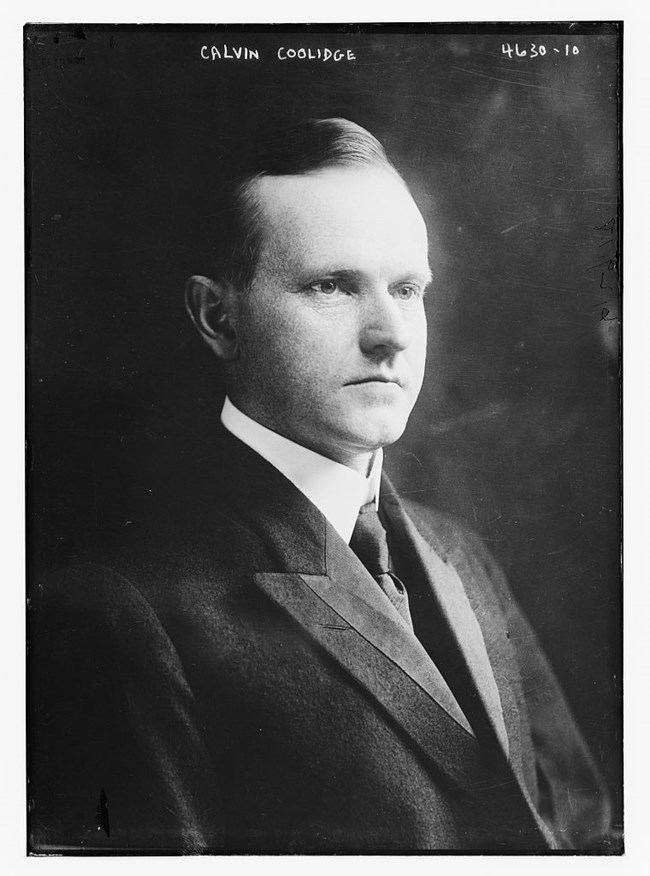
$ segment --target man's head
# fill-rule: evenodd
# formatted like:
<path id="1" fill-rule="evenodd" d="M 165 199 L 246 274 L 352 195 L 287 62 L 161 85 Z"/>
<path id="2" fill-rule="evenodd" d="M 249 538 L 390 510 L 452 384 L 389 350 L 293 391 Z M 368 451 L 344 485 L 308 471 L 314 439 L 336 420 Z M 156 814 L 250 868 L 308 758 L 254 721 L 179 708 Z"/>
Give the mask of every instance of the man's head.
<path id="1" fill-rule="evenodd" d="M 226 368 L 229 396 L 240 409 L 269 428 L 340 462 L 361 467 L 368 454 L 400 437 L 422 383 L 426 345 L 426 323 L 422 297 L 429 278 L 426 230 L 421 216 L 406 187 L 378 143 L 367 131 L 344 119 L 328 119 L 297 126 L 256 145 L 226 195 L 225 221 L 213 278 L 193 277 L 187 284 L 187 305 L 196 327 Z"/>

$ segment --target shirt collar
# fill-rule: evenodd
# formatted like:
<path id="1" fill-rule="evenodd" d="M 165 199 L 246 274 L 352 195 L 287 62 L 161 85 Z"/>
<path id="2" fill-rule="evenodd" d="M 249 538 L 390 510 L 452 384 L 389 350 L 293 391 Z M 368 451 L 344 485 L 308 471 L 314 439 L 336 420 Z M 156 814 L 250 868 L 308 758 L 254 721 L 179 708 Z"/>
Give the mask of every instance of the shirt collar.
<path id="1" fill-rule="evenodd" d="M 368 478 L 344 465 L 321 455 L 270 430 L 243 413 L 226 397 L 220 419 L 226 429 L 275 467 L 303 493 L 322 513 L 345 541 L 349 543 L 361 506 L 372 500 L 378 505 L 383 456 L 381 448 L 374 453 Z"/>

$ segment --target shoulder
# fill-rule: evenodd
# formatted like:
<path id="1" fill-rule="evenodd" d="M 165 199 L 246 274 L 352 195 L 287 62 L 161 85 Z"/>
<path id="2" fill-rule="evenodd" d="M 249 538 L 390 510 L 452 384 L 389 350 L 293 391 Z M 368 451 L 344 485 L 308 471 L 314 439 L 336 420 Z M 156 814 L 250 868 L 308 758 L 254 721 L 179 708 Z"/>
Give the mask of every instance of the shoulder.
<path id="1" fill-rule="evenodd" d="M 481 544 L 479 537 L 462 518 L 441 511 L 433 507 L 400 495 L 400 500 L 409 516 L 421 529 L 434 536 L 449 552 L 461 546 L 474 550 Z"/>
<path id="2" fill-rule="evenodd" d="M 430 545 L 434 548 L 444 561 L 454 566 L 464 580 L 477 580 L 482 587 L 489 586 L 498 597 L 500 602 L 510 602 L 512 598 L 503 570 L 481 537 L 465 520 L 408 498 L 400 497 L 401 502 L 407 514 Z"/>
<path id="3" fill-rule="evenodd" d="M 132 664 L 141 668 L 143 661 L 162 662 L 173 675 L 177 660 L 174 647 L 155 608 L 140 588 L 120 572 L 97 563 L 79 563 L 55 569 L 38 581 L 30 606 L 32 656 L 40 668 L 46 665 L 80 673 L 95 672 L 95 680 L 102 671 L 112 676 L 117 668 L 116 659 L 125 666 Z M 91 657 L 92 668 L 87 665 Z"/>

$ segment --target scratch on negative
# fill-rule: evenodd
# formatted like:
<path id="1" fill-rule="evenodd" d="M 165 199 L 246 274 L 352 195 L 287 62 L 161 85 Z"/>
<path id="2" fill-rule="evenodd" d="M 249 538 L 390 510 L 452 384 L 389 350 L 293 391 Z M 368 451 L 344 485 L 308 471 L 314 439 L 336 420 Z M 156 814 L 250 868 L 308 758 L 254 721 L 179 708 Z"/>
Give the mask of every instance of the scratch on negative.
<path id="1" fill-rule="evenodd" d="M 474 783 L 472 786 L 477 793 L 480 792 L 491 790 L 513 784 L 515 780 L 511 779 L 506 781 L 502 782 L 484 785 L 481 785 L 481 783 Z"/>
<path id="2" fill-rule="evenodd" d="M 541 85 L 537 85 L 530 83 L 525 83 L 499 77 L 492 76 L 465 68 L 453 66 L 450 68 L 461 72 L 495 81 L 517 86 L 553 91 L 563 94 L 568 94 L 586 97 L 595 97 L 596 95 L 589 93 L 580 92 L 554 88 L 550 86 Z"/>
<path id="3" fill-rule="evenodd" d="M 74 114 L 70 107 L 63 101 L 52 87 L 46 82 L 42 83 L 48 88 L 59 102 L 67 109 L 70 114 L 74 115 Z"/>

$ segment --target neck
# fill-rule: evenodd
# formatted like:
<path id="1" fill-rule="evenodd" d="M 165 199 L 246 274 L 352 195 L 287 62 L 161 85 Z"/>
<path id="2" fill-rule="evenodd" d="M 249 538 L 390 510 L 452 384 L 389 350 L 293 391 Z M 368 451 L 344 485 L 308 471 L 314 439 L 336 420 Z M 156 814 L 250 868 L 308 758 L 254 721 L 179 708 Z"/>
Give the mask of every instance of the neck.
<path id="1" fill-rule="evenodd" d="M 334 454 L 328 454 L 318 450 L 315 452 L 320 452 L 324 455 L 352 469 L 367 478 L 371 471 L 376 451 L 357 455 L 341 455 L 340 457 Z"/>
<path id="2" fill-rule="evenodd" d="M 322 456 L 347 467 L 367 478 L 371 470 L 377 450 L 370 450 L 358 451 L 343 445 L 335 444 L 326 444 L 309 436 L 293 434 L 291 430 L 268 416 L 257 408 L 248 404 L 245 398 L 241 399 L 231 386 L 227 396 L 233 405 L 251 419 L 273 432 Z"/>

